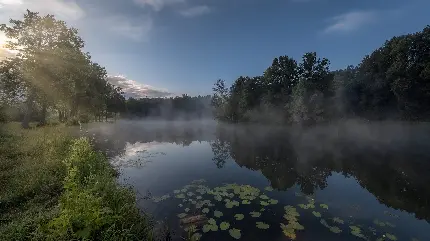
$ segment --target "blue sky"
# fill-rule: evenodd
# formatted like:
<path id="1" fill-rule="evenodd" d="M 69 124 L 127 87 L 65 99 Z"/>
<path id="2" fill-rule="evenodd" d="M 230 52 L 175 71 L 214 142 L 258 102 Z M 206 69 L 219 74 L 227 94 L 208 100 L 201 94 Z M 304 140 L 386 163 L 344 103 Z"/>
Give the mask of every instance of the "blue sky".
<path id="1" fill-rule="evenodd" d="M 430 1 L 426 0 L 271 0 L 63 0 L 0 0 L 0 19 L 3 24 L 10 17 L 19 17 L 26 8 L 44 13 L 52 13 L 65 20 L 71 25 L 77 27 L 87 44 L 86 50 L 92 53 L 93 59 L 108 69 L 112 82 L 122 86 L 132 95 L 139 96 L 145 95 L 156 96 L 187 93 L 191 95 L 210 94 L 212 85 L 219 77 L 230 83 L 240 75 L 260 75 L 270 64 L 275 56 L 288 55 L 298 60 L 305 52 L 316 51 L 319 56 L 328 58 L 331 62 L 332 69 L 343 68 L 350 64 L 357 64 L 365 54 L 369 54 L 392 36 L 419 31 L 430 23 Z"/>

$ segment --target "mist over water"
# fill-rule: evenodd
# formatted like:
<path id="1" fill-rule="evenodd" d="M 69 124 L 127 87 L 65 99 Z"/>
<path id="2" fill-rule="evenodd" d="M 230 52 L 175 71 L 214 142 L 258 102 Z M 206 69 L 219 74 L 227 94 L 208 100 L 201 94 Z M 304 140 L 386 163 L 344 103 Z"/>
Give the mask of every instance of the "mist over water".
<path id="1" fill-rule="evenodd" d="M 302 195 L 312 197 L 319 203 L 325 203 L 330 207 L 322 216 L 327 220 L 339 216 L 346 221 L 341 234 L 334 234 L 327 230 L 309 210 L 300 210 L 300 223 L 305 226 L 305 230 L 297 233 L 297 240 L 358 240 L 350 232 L 348 225 L 360 226 L 371 241 L 386 233 L 394 233 L 398 240 L 430 240 L 430 236 L 427 231 L 430 227 L 430 175 L 430 125 L 422 123 L 383 122 L 373 123 L 351 120 L 305 128 L 294 126 L 287 127 L 256 125 L 234 125 L 220 124 L 212 120 L 180 121 L 128 121 L 122 120 L 111 124 L 92 123 L 87 126 L 88 134 L 95 137 L 97 147 L 106 152 L 121 172 L 120 181 L 130 185 L 141 195 L 162 196 L 184 186 L 197 179 L 206 179 L 206 185 L 212 188 L 228 183 L 246 184 L 264 190 L 268 185 L 276 190 L 267 195 L 279 201 L 280 208 L 269 206 L 259 220 L 269 224 L 271 232 L 255 229 L 255 221 L 245 217 L 246 222 L 239 223 L 231 217 L 236 213 L 248 214 L 254 208 L 242 206 L 229 210 L 218 206 L 214 208 L 224 211 L 224 218 L 242 229 L 242 240 L 286 240 L 278 226 L 282 219 L 283 205 L 300 205 Z M 174 198 L 158 203 L 143 199 L 139 201 L 140 207 L 152 214 L 158 220 L 164 220 L 177 230 L 177 239 L 181 234 L 177 214 L 184 212 L 177 205 L 181 202 Z M 212 232 L 203 235 L 202 240 L 230 240 L 228 233 Z M 392 223 L 396 228 L 375 226 L 375 219 Z M 369 231 L 368 226 L 377 229 L 374 235 Z"/>

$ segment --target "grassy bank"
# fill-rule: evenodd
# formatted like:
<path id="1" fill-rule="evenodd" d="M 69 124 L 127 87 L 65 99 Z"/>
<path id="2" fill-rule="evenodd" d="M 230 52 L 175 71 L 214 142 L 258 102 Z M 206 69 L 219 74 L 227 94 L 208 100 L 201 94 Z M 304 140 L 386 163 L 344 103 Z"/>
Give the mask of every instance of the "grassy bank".
<path id="1" fill-rule="evenodd" d="M 94 151 L 88 139 L 72 139 L 67 132 L 68 128 L 59 126 L 38 128 L 27 130 L 21 129 L 18 124 L 11 124 L 1 125 L 0 137 L 0 240 L 152 240 L 152 231 L 145 217 L 140 214 L 136 206 L 135 197 L 133 191 L 117 185 L 114 170 L 109 164 L 105 156 L 100 153 Z"/>

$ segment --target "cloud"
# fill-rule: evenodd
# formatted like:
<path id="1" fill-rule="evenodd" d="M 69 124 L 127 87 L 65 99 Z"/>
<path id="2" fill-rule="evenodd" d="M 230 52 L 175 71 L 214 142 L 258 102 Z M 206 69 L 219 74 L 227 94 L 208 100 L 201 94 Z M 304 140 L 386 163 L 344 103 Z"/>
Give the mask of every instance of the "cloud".
<path id="1" fill-rule="evenodd" d="M 77 20 L 83 18 L 85 15 L 85 11 L 78 5 L 76 1 L 72 0 L 12 0 L 0 0 L 0 19 L 2 22 L 6 21 L 11 18 L 21 17 L 24 12 L 28 9 L 32 11 L 40 12 L 42 14 L 53 14 L 62 19 L 69 21 Z"/>
<path id="2" fill-rule="evenodd" d="M 200 5 L 202 6 L 195 6 L 178 12 L 183 16 L 186 17 L 194 17 L 206 14 L 210 12 L 210 8 L 209 7 L 205 5 Z"/>
<path id="3" fill-rule="evenodd" d="M 134 41 L 148 40 L 148 36 L 153 27 L 153 20 L 149 15 L 145 15 L 134 18 L 125 17 L 125 16 L 118 15 L 116 16 L 112 16 L 103 18 L 101 22 L 106 26 L 113 32 L 123 37 L 125 37 Z"/>
<path id="4" fill-rule="evenodd" d="M 133 98 L 154 97 L 166 97 L 174 95 L 166 90 L 164 90 L 158 89 L 148 85 L 141 84 L 134 80 L 128 79 L 124 76 L 118 75 L 116 76 L 108 76 L 108 81 L 113 85 L 121 87 L 123 91 L 125 94 L 126 98 L 133 97 Z"/>
<path id="5" fill-rule="evenodd" d="M 339 32 L 350 32 L 360 28 L 361 27 L 367 24 L 371 23 L 375 21 L 377 17 L 377 15 L 375 11 L 355 11 L 347 13 L 336 16 L 331 19 L 332 23 L 332 24 L 325 28 L 324 32 L 326 33 Z"/>
<path id="6" fill-rule="evenodd" d="M 152 7 L 155 11 L 159 11 L 163 9 L 165 6 L 174 5 L 179 3 L 183 3 L 186 1 L 184 0 L 134 0 L 135 3 L 143 7 L 147 6 L 147 5 Z"/>

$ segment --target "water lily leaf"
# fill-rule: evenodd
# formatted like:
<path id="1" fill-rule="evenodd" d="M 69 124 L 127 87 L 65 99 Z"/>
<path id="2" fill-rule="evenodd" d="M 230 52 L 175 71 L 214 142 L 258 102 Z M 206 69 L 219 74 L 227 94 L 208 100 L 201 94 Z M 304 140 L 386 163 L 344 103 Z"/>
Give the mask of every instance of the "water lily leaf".
<path id="1" fill-rule="evenodd" d="M 183 218 L 187 216 L 187 214 L 185 213 L 181 213 L 177 215 L 178 217 L 182 219 Z"/>
<path id="2" fill-rule="evenodd" d="M 264 189 L 267 191 L 273 191 L 274 189 L 272 187 L 268 186 Z"/>
<path id="3" fill-rule="evenodd" d="M 185 198 L 185 195 L 183 194 L 179 194 L 175 196 L 176 198 L 183 199 Z"/>
<path id="4" fill-rule="evenodd" d="M 222 201 L 222 197 L 219 195 L 217 195 L 213 198 L 217 201 Z"/>
<path id="5" fill-rule="evenodd" d="M 174 194 L 178 194 L 182 191 L 178 190 L 174 190 L 173 192 Z"/>
<path id="6" fill-rule="evenodd" d="M 227 196 L 231 198 L 235 197 L 234 196 L 234 193 L 228 193 L 228 195 Z"/>
<path id="7" fill-rule="evenodd" d="M 202 231 L 205 233 L 209 232 L 211 230 L 211 226 L 213 225 L 207 224 L 205 226 L 204 224 Z"/>
<path id="8" fill-rule="evenodd" d="M 191 210 L 189 208 L 184 208 L 186 209 L 183 211 L 188 212 Z"/>
<path id="9" fill-rule="evenodd" d="M 264 201 L 260 201 L 260 204 L 263 206 L 268 206 L 269 204 L 269 203 Z"/>
<path id="10" fill-rule="evenodd" d="M 196 225 L 192 225 L 184 228 L 185 231 L 193 233 L 197 231 L 197 226 Z"/>
<path id="11" fill-rule="evenodd" d="M 205 214 L 209 213 L 210 209 L 209 211 L 209 208 L 204 208 L 203 210 L 202 208 L 202 213 L 206 213 Z"/>
<path id="12" fill-rule="evenodd" d="M 261 215 L 261 213 L 259 212 L 250 212 L 251 217 L 255 217 L 254 218 L 262 216 Z"/>
<path id="13" fill-rule="evenodd" d="M 183 192 L 187 192 L 187 190 L 188 189 L 184 188 L 179 191 Z"/>
<path id="14" fill-rule="evenodd" d="M 218 231 L 218 227 L 215 223 L 214 225 L 211 225 L 211 231 Z"/>
<path id="15" fill-rule="evenodd" d="M 263 199 L 269 199 L 269 197 L 265 195 L 260 195 L 260 198 Z"/>
<path id="16" fill-rule="evenodd" d="M 194 205 L 198 203 L 194 200 L 190 202 Z"/>
<path id="17" fill-rule="evenodd" d="M 263 208 L 260 209 L 260 212 L 266 211 L 265 210 L 264 206 Z"/>
<path id="18" fill-rule="evenodd" d="M 397 239 L 397 237 L 395 235 L 388 233 L 385 234 L 386 238 L 388 238 L 389 240 L 396 241 Z"/>
<path id="19" fill-rule="evenodd" d="M 194 193 L 190 192 L 188 192 L 187 195 L 188 196 L 190 197 L 194 195 Z"/>
<path id="20" fill-rule="evenodd" d="M 242 200 L 242 204 L 250 204 L 252 203 L 248 200 Z"/>
<path id="21" fill-rule="evenodd" d="M 242 214 L 237 214 L 233 216 L 235 217 L 235 219 L 239 221 L 244 219 L 244 215 Z"/>
<path id="22" fill-rule="evenodd" d="M 233 208 L 234 204 L 233 206 L 232 202 L 229 202 L 225 204 L 225 207 L 231 209 L 229 208 Z"/>
<path id="23" fill-rule="evenodd" d="M 375 222 L 373 223 L 381 227 L 385 227 L 386 225 L 386 223 L 381 221 L 377 219 L 376 219 L 372 222 Z"/>
<path id="24" fill-rule="evenodd" d="M 341 233 L 342 231 L 339 227 L 335 226 L 331 226 L 333 227 L 330 227 L 330 231 L 334 233 Z"/>
<path id="25" fill-rule="evenodd" d="M 230 236 L 234 238 L 235 239 L 240 239 L 241 235 L 241 230 L 234 228 L 232 229 L 230 229 L 229 232 Z"/>
<path id="26" fill-rule="evenodd" d="M 179 204 L 178 207 L 181 207 L 179 208 L 183 207 L 183 204 Z"/>
<path id="27" fill-rule="evenodd" d="M 268 229 L 269 227 L 269 225 L 265 223 L 261 222 L 256 222 L 256 227 L 260 229 Z"/>
<path id="28" fill-rule="evenodd" d="M 315 217 L 320 218 L 321 217 L 321 213 L 314 211 L 312 213 Z"/>
<path id="29" fill-rule="evenodd" d="M 270 199 L 269 202 L 270 204 L 274 205 L 278 204 L 278 200 L 272 199 Z"/>
<path id="30" fill-rule="evenodd" d="M 320 207 L 326 209 L 328 209 L 328 205 L 324 204 L 320 204 Z"/>
<path id="31" fill-rule="evenodd" d="M 219 218 L 224 215 L 223 214 L 223 213 L 217 210 L 214 211 L 214 216 L 218 218 Z"/>
<path id="32" fill-rule="evenodd" d="M 330 226 L 325 219 L 321 219 L 320 222 L 322 225 L 328 228 L 330 228 Z"/>
<path id="33" fill-rule="evenodd" d="M 334 217 L 336 218 L 333 218 L 333 222 L 341 224 L 344 224 L 344 221 L 338 217 Z"/>
<path id="34" fill-rule="evenodd" d="M 199 241 L 201 239 L 202 235 L 199 233 L 194 233 L 191 237 L 191 241 Z"/>
<path id="35" fill-rule="evenodd" d="M 308 209 L 307 205 L 303 204 L 298 204 L 299 207 L 303 209 Z"/>
<path id="36" fill-rule="evenodd" d="M 208 224 L 212 225 L 216 225 L 216 220 L 212 218 L 208 220 Z"/>
<path id="37" fill-rule="evenodd" d="M 284 234 L 284 235 L 293 240 L 297 239 L 296 238 L 295 229 L 294 229 L 289 226 L 285 225 L 282 222 L 281 224 L 281 228 Z"/>
<path id="38" fill-rule="evenodd" d="M 224 231 L 228 229 L 229 229 L 230 225 L 228 222 L 222 222 L 220 225 L 220 229 Z"/>
<path id="39" fill-rule="evenodd" d="M 201 196 L 197 196 L 196 198 L 197 200 L 201 200 L 203 198 Z"/>

